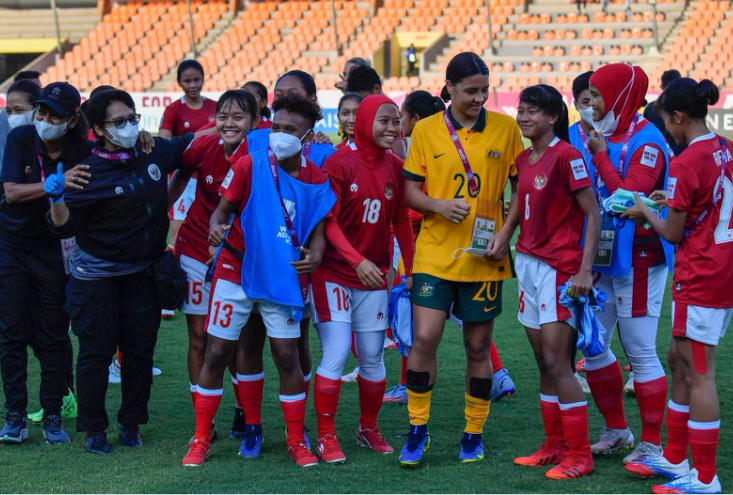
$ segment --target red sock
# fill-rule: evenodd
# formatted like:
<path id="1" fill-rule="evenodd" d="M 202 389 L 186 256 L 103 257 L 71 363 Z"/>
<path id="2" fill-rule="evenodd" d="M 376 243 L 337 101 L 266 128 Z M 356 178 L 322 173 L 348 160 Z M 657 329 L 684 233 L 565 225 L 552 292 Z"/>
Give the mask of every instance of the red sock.
<path id="1" fill-rule="evenodd" d="M 379 381 L 372 381 L 358 375 L 357 379 L 359 388 L 359 399 L 361 411 L 360 418 L 360 426 L 363 428 L 372 428 L 377 426 L 378 416 L 383 402 L 383 398 L 386 388 L 386 378 Z"/>
<path id="2" fill-rule="evenodd" d="M 195 410 L 198 386 L 194 384 L 190 384 L 190 393 L 193 405 Z"/>
<path id="3" fill-rule="evenodd" d="M 321 437 L 330 433 L 335 433 L 335 416 L 337 409 L 342 383 L 340 379 L 335 380 L 323 377 L 318 373 L 316 373 L 314 390 L 315 408 L 317 413 L 318 423 L 318 436 Z"/>
<path id="4" fill-rule="evenodd" d="M 570 453 L 583 456 L 591 456 L 588 430 L 587 401 L 568 404 L 559 404 L 559 408 L 561 412 L 562 424 L 564 433 Z"/>
<path id="5" fill-rule="evenodd" d="M 242 409 L 242 403 L 241 403 L 239 390 L 238 381 L 236 377 L 230 375 L 235 399 L 235 404 L 236 408 L 241 409 Z"/>
<path id="6" fill-rule="evenodd" d="M 401 361 L 401 373 L 400 384 L 402 385 L 406 385 L 407 362 L 407 358 L 403 356 L 402 356 Z"/>
<path id="7" fill-rule="evenodd" d="M 222 398 L 223 393 L 223 389 L 213 390 L 203 389 L 199 387 L 195 404 L 196 422 L 196 428 L 195 437 L 206 442 L 210 442 L 211 436 L 211 426 Z"/>
<path id="8" fill-rule="evenodd" d="M 263 396 L 264 378 L 264 372 L 253 375 L 245 375 L 237 374 L 238 382 L 239 394 L 246 423 L 250 425 L 259 425 L 262 423 L 261 418 L 261 413 Z"/>
<path id="9" fill-rule="evenodd" d="M 661 432 L 664 419 L 664 412 L 668 390 L 666 376 L 663 376 L 647 382 L 634 381 L 634 388 L 638 403 L 641 415 L 642 428 L 641 441 L 645 441 L 657 445 L 661 445 Z"/>
<path id="10" fill-rule="evenodd" d="M 546 445 L 563 445 L 566 443 L 564 433 L 561 413 L 557 396 L 549 396 L 541 394 L 541 398 L 540 403 L 543 422 L 546 435 Z"/>
<path id="11" fill-rule="evenodd" d="M 303 434 L 305 411 L 305 406 L 306 402 L 304 393 L 295 395 L 280 395 L 280 402 L 284 415 L 287 431 L 287 446 L 296 445 L 303 442 Z"/>
<path id="12" fill-rule="evenodd" d="M 688 453 L 688 433 L 689 405 L 680 405 L 671 400 L 668 403 L 666 424 L 667 428 L 667 442 L 663 452 L 664 457 L 671 463 L 678 464 L 687 459 Z"/>
<path id="13" fill-rule="evenodd" d="M 586 365 L 586 376 L 594 399 L 599 410 L 604 417 L 607 428 L 623 429 L 627 428 L 627 424 L 624 411 L 622 398 L 624 385 L 620 367 L 618 361 L 614 361 L 613 363 L 603 368 L 594 370 L 588 370 Z"/>
<path id="14" fill-rule="evenodd" d="M 492 373 L 495 373 L 503 368 L 502 362 L 497 349 L 493 340 L 492 340 L 490 348 L 490 355 L 492 366 Z"/>
<path id="15" fill-rule="evenodd" d="M 716 455 L 718 444 L 720 421 L 706 422 L 698 422 L 690 420 L 688 423 L 688 430 L 690 447 L 692 455 L 692 467 L 696 469 L 699 473 L 698 478 L 701 482 L 708 484 L 712 481 L 716 473 Z"/>
<path id="16" fill-rule="evenodd" d="M 307 401 L 309 394 L 310 385 L 312 374 L 312 372 L 310 372 L 306 375 L 304 375 L 304 390 L 305 396 Z"/>

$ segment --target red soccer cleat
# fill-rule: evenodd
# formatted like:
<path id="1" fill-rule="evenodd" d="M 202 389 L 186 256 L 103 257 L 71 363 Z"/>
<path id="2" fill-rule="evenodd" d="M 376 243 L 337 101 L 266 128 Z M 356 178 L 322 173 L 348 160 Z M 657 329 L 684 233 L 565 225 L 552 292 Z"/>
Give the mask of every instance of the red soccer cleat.
<path id="1" fill-rule="evenodd" d="M 379 431 L 377 427 L 371 428 L 360 428 L 357 433 L 356 438 L 357 444 L 362 447 L 367 448 L 376 452 L 387 454 L 393 453 L 395 451 L 386 441 Z"/>
<path id="2" fill-rule="evenodd" d="M 571 479 L 581 477 L 590 474 L 594 468 L 594 462 L 591 455 L 578 455 L 568 454 L 561 463 L 548 471 L 544 474 L 548 478 L 557 480 L 564 479 Z"/>
<path id="3" fill-rule="evenodd" d="M 297 445 L 288 446 L 288 453 L 292 460 L 300 467 L 308 467 L 318 465 L 318 458 L 302 443 L 295 444 Z"/>
<path id="4" fill-rule="evenodd" d="M 194 437 L 189 444 L 189 450 L 183 458 L 182 461 L 183 466 L 192 467 L 197 467 L 202 465 L 206 460 L 209 454 L 209 443 Z"/>
<path id="5" fill-rule="evenodd" d="M 329 433 L 322 437 L 319 437 L 317 443 L 317 450 L 318 454 L 323 461 L 329 463 L 342 463 L 346 461 L 346 456 L 340 448 L 337 438 L 334 434 Z"/>
<path id="6" fill-rule="evenodd" d="M 560 463 L 564 460 L 567 449 L 567 445 L 548 445 L 543 443 L 536 452 L 528 456 L 515 458 L 513 462 L 517 465 L 528 466 L 541 466 Z"/>

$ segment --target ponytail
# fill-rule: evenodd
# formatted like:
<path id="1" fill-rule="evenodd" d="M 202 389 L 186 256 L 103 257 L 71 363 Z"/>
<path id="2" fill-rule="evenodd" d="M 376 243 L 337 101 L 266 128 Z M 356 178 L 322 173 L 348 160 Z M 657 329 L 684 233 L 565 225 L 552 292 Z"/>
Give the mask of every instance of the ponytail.
<path id="1" fill-rule="evenodd" d="M 690 78 L 681 78 L 672 81 L 660 96 L 655 104 L 656 108 L 663 110 L 666 114 L 671 114 L 677 111 L 687 114 L 690 118 L 695 120 L 704 119 L 708 113 L 708 107 L 715 104 L 719 101 L 720 93 L 718 88 L 712 81 L 705 79 L 699 82 L 699 83 Z"/>
<path id="2" fill-rule="evenodd" d="M 411 116 L 417 115 L 420 119 L 423 119 L 439 112 L 443 112 L 446 108 L 441 98 L 438 97 L 424 90 L 417 90 L 408 95 L 402 105 L 402 110 Z"/>

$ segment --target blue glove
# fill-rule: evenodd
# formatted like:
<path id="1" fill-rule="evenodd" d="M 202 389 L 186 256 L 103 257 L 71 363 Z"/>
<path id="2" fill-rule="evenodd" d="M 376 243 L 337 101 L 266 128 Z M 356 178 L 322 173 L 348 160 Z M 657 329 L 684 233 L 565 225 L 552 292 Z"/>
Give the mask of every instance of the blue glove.
<path id="1" fill-rule="evenodd" d="M 58 163 L 57 173 L 49 176 L 44 183 L 44 191 L 49 198 L 52 204 L 58 204 L 62 202 L 64 197 L 65 179 L 62 163 Z"/>

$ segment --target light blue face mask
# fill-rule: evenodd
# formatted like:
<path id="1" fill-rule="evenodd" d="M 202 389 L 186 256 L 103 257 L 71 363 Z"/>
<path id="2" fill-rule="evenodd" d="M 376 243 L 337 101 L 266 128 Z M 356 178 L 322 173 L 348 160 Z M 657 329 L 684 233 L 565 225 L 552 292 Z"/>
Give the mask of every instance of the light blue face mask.
<path id="1" fill-rule="evenodd" d="M 62 124 L 56 125 L 44 121 L 34 120 L 33 123 L 40 138 L 44 141 L 53 141 L 60 138 L 66 133 L 69 121 L 67 121 Z"/>

